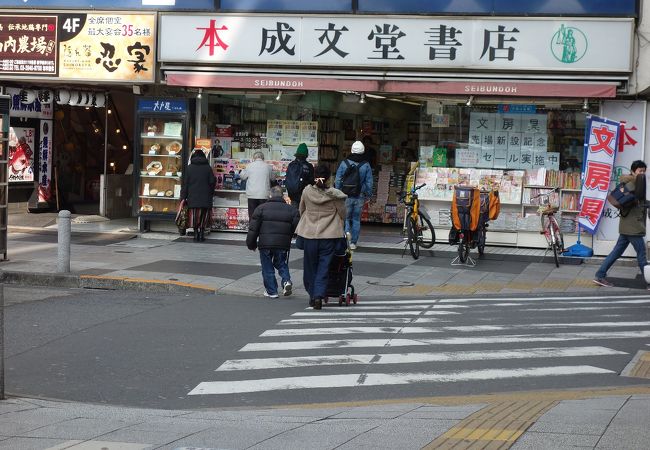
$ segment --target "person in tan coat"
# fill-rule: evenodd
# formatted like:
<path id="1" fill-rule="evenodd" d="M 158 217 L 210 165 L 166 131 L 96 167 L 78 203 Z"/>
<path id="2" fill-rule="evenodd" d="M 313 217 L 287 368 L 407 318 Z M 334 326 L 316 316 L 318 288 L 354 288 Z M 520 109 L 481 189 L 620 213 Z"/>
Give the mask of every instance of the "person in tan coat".
<path id="1" fill-rule="evenodd" d="M 316 309 L 321 309 L 326 292 L 328 280 L 328 269 L 337 246 L 344 237 L 344 220 L 346 216 L 345 201 L 347 197 L 342 191 L 329 187 L 330 172 L 328 167 L 324 165 L 318 165 L 315 169 L 315 184 L 305 187 L 299 204 L 300 221 L 296 230 L 296 234 L 304 239 L 303 278 L 303 283 L 310 297 L 309 305 Z"/>

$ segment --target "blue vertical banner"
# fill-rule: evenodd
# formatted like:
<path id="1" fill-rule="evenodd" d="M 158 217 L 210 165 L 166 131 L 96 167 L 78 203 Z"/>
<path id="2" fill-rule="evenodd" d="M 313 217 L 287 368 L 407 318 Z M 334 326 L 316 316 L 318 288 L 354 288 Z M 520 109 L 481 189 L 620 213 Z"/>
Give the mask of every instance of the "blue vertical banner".
<path id="1" fill-rule="evenodd" d="M 586 120 L 583 167 L 583 180 L 580 199 L 581 203 L 578 221 L 580 227 L 590 233 L 594 234 L 604 211 L 617 152 L 619 148 L 621 123 L 592 115 Z"/>

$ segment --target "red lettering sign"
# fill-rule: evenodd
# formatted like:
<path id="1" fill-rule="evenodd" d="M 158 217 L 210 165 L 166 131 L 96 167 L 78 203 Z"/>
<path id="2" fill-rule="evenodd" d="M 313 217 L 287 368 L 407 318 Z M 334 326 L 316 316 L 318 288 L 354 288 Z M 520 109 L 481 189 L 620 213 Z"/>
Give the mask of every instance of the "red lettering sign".
<path id="1" fill-rule="evenodd" d="M 592 161 L 588 161 L 587 164 L 585 178 L 585 186 L 589 189 L 596 189 L 602 191 L 608 191 L 612 170 L 612 166 L 608 164 Z"/>
<path id="2" fill-rule="evenodd" d="M 579 217 L 585 218 L 595 227 L 601 214 L 606 200 L 587 197 L 584 196 Z"/>
<path id="3" fill-rule="evenodd" d="M 615 151 L 613 147 L 613 141 L 616 134 L 606 126 L 602 126 L 599 128 L 592 128 L 592 132 L 598 143 L 589 146 L 589 148 L 592 153 L 596 153 L 600 151 L 605 151 L 609 156 L 613 156 Z"/>

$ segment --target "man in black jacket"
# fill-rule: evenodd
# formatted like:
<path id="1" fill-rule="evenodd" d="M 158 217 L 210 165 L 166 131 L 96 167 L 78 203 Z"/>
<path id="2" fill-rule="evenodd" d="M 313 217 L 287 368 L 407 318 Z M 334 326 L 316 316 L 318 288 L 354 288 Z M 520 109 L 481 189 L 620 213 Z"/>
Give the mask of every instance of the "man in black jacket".
<path id="1" fill-rule="evenodd" d="M 278 298 L 278 287 L 275 272 L 276 268 L 281 278 L 283 295 L 288 296 L 292 291 L 292 285 L 288 265 L 288 255 L 292 237 L 298 224 L 300 217 L 297 209 L 291 206 L 284 201 L 282 188 L 278 186 L 271 187 L 269 201 L 258 206 L 250 219 L 246 242 L 248 249 L 253 250 L 259 247 L 263 281 L 265 289 L 264 296 L 272 298 Z"/>

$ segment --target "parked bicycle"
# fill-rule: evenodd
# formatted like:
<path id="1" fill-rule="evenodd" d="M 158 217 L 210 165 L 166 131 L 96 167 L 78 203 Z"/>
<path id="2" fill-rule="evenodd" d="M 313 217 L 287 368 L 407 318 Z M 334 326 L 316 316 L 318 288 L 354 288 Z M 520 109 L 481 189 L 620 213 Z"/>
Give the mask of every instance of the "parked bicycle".
<path id="1" fill-rule="evenodd" d="M 407 239 L 405 247 L 408 246 L 411 254 L 414 259 L 418 259 L 420 254 L 420 247 L 428 249 L 434 245 L 435 241 L 435 231 L 431 223 L 429 215 L 425 208 L 421 206 L 418 197 L 417 191 L 427 184 L 423 184 L 419 186 L 415 186 L 408 192 L 404 192 L 400 194 L 400 202 L 404 203 L 407 208 L 407 213 L 405 219 L 405 226 L 407 233 Z"/>
<path id="2" fill-rule="evenodd" d="M 547 250 L 553 250 L 555 266 L 559 268 L 560 264 L 559 257 L 564 250 L 564 241 L 562 232 L 556 219 L 555 214 L 560 208 L 550 203 L 550 196 L 554 193 L 559 191 L 559 187 L 548 192 L 539 194 L 531 198 L 531 200 L 538 198 L 543 199 L 539 207 L 538 212 L 540 215 L 542 229 L 539 234 L 544 234 L 548 245 Z"/>

